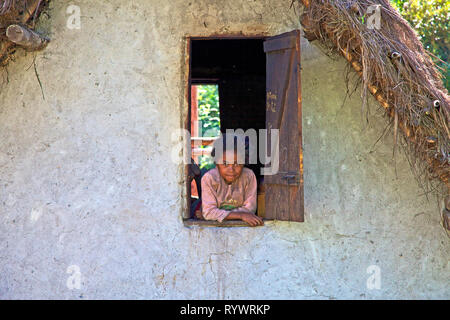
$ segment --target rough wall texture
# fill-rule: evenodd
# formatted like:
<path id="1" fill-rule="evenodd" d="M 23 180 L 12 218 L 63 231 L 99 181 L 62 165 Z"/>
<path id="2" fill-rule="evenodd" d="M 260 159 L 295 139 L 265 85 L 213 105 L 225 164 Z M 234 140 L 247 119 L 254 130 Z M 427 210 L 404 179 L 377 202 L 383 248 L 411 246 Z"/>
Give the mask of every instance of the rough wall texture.
<path id="1" fill-rule="evenodd" d="M 35 73 L 32 54 L 19 53 L 9 68 L 9 83 L 2 84 L 0 98 L 0 298 L 69 298 L 262 298 L 310 299 L 369 298 L 449 298 L 450 266 L 450 242 L 439 222 L 438 203 L 432 195 L 428 201 L 412 176 L 407 162 L 401 154 L 397 159 L 397 174 L 392 162 L 392 139 L 390 135 L 373 146 L 387 124 L 376 106 L 372 106 L 368 126 L 362 121 L 358 92 L 343 103 L 346 90 L 343 76 L 346 66 L 342 59 L 329 59 L 315 46 L 302 41 L 305 192 L 306 223 L 271 222 L 260 228 L 185 228 L 181 221 L 183 206 L 183 168 L 170 161 L 171 131 L 183 122 L 186 109 L 184 86 L 184 36 L 231 32 L 278 34 L 300 27 L 290 0 L 174 1 L 121 1 L 95 2 L 85 1 L 52 1 L 49 21 L 44 15 L 40 27 L 49 32 L 53 40 L 45 51 L 35 55 L 36 71 L 42 84 L 42 92 Z M 81 10 L 81 30 L 67 29 L 68 4 L 78 5 Z M 380 289 L 367 289 L 367 269 L 371 264 L 379 267 L 381 279 Z M 81 277 L 80 287 L 72 281 L 78 267 Z"/>

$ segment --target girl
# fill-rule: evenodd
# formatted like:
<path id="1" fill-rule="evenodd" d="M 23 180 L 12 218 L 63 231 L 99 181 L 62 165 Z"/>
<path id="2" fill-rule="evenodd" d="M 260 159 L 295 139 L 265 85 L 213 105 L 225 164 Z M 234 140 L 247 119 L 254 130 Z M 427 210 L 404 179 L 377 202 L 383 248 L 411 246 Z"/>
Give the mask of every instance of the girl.
<path id="1" fill-rule="evenodd" d="M 216 220 L 220 222 L 224 220 L 241 220 L 246 222 L 251 226 L 259 226 L 264 224 L 262 219 L 255 215 L 257 200 L 257 184 L 255 175 L 252 170 L 244 167 L 244 159 L 248 157 L 248 148 L 243 148 L 244 144 L 239 136 L 233 135 L 223 135 L 216 140 L 211 154 L 214 158 L 217 167 L 204 174 L 201 181 L 202 197 L 202 214 L 205 220 Z M 227 145 L 227 140 L 232 140 L 228 142 L 231 146 Z"/>

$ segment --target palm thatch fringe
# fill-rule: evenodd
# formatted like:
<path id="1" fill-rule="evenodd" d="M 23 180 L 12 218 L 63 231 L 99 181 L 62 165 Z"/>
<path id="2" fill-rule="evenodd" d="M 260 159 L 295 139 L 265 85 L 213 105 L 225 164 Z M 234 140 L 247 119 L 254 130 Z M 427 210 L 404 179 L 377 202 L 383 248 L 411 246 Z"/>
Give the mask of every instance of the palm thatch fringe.
<path id="1" fill-rule="evenodd" d="M 343 55 L 360 77 L 363 84 L 362 88 L 363 108 L 365 108 L 367 95 L 371 93 L 393 119 L 394 131 L 394 149 L 397 145 L 397 131 L 401 132 L 408 147 L 407 157 L 419 180 L 431 180 L 437 178 L 447 186 L 446 193 L 450 190 L 449 180 L 450 176 L 450 133 L 449 128 L 450 98 L 442 82 L 442 77 L 436 68 L 429 54 L 423 47 L 416 33 L 391 5 L 388 0 L 297 0 L 302 2 L 305 10 L 300 18 L 306 38 L 311 41 L 317 39 L 333 50 Z M 379 25 L 368 25 L 369 18 L 377 9 L 380 15 Z"/>
<path id="2" fill-rule="evenodd" d="M 16 0 L 2 0 L 0 3 L 0 15 L 3 15 L 9 12 L 14 6 Z"/>

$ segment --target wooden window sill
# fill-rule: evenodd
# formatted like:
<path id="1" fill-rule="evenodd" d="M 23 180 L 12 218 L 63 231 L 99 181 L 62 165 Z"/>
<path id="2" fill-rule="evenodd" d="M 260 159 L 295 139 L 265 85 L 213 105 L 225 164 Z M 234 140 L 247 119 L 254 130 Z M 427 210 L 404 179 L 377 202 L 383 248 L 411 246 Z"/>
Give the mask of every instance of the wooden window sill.
<path id="1" fill-rule="evenodd" d="M 240 220 L 225 220 L 221 222 L 210 220 L 188 219 L 184 219 L 183 222 L 186 227 L 196 226 L 209 227 L 250 227 L 247 223 Z M 271 220 L 264 220 L 264 224 L 265 223 Z"/>

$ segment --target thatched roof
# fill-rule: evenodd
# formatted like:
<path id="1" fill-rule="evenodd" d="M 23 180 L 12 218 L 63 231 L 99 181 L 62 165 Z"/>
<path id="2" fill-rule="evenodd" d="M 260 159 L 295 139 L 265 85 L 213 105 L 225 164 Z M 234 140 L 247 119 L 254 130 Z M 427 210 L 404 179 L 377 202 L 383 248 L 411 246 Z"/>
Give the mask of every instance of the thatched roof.
<path id="1" fill-rule="evenodd" d="M 34 29 L 37 19 L 42 11 L 48 4 L 48 0 L 0 0 L 0 66 L 6 65 L 9 61 L 11 56 L 14 52 L 17 45 L 6 36 L 6 31 L 9 26 L 14 25 L 20 25 L 30 30 Z"/>
<path id="2" fill-rule="evenodd" d="M 359 75 L 362 83 L 363 110 L 365 107 L 367 95 L 371 93 L 385 109 L 394 128 L 395 149 L 402 141 L 408 148 L 407 156 L 420 182 L 430 181 L 437 178 L 446 184 L 448 193 L 450 173 L 450 133 L 449 128 L 450 98 L 443 84 L 441 76 L 428 53 L 424 48 L 415 32 L 410 26 L 390 4 L 388 0 L 300 0 L 305 10 L 301 18 L 306 38 L 311 41 L 316 40 L 344 56 Z M 381 15 L 379 26 L 369 25 L 369 17 L 375 14 L 376 5 Z M 398 132 L 403 140 L 398 139 Z"/>

